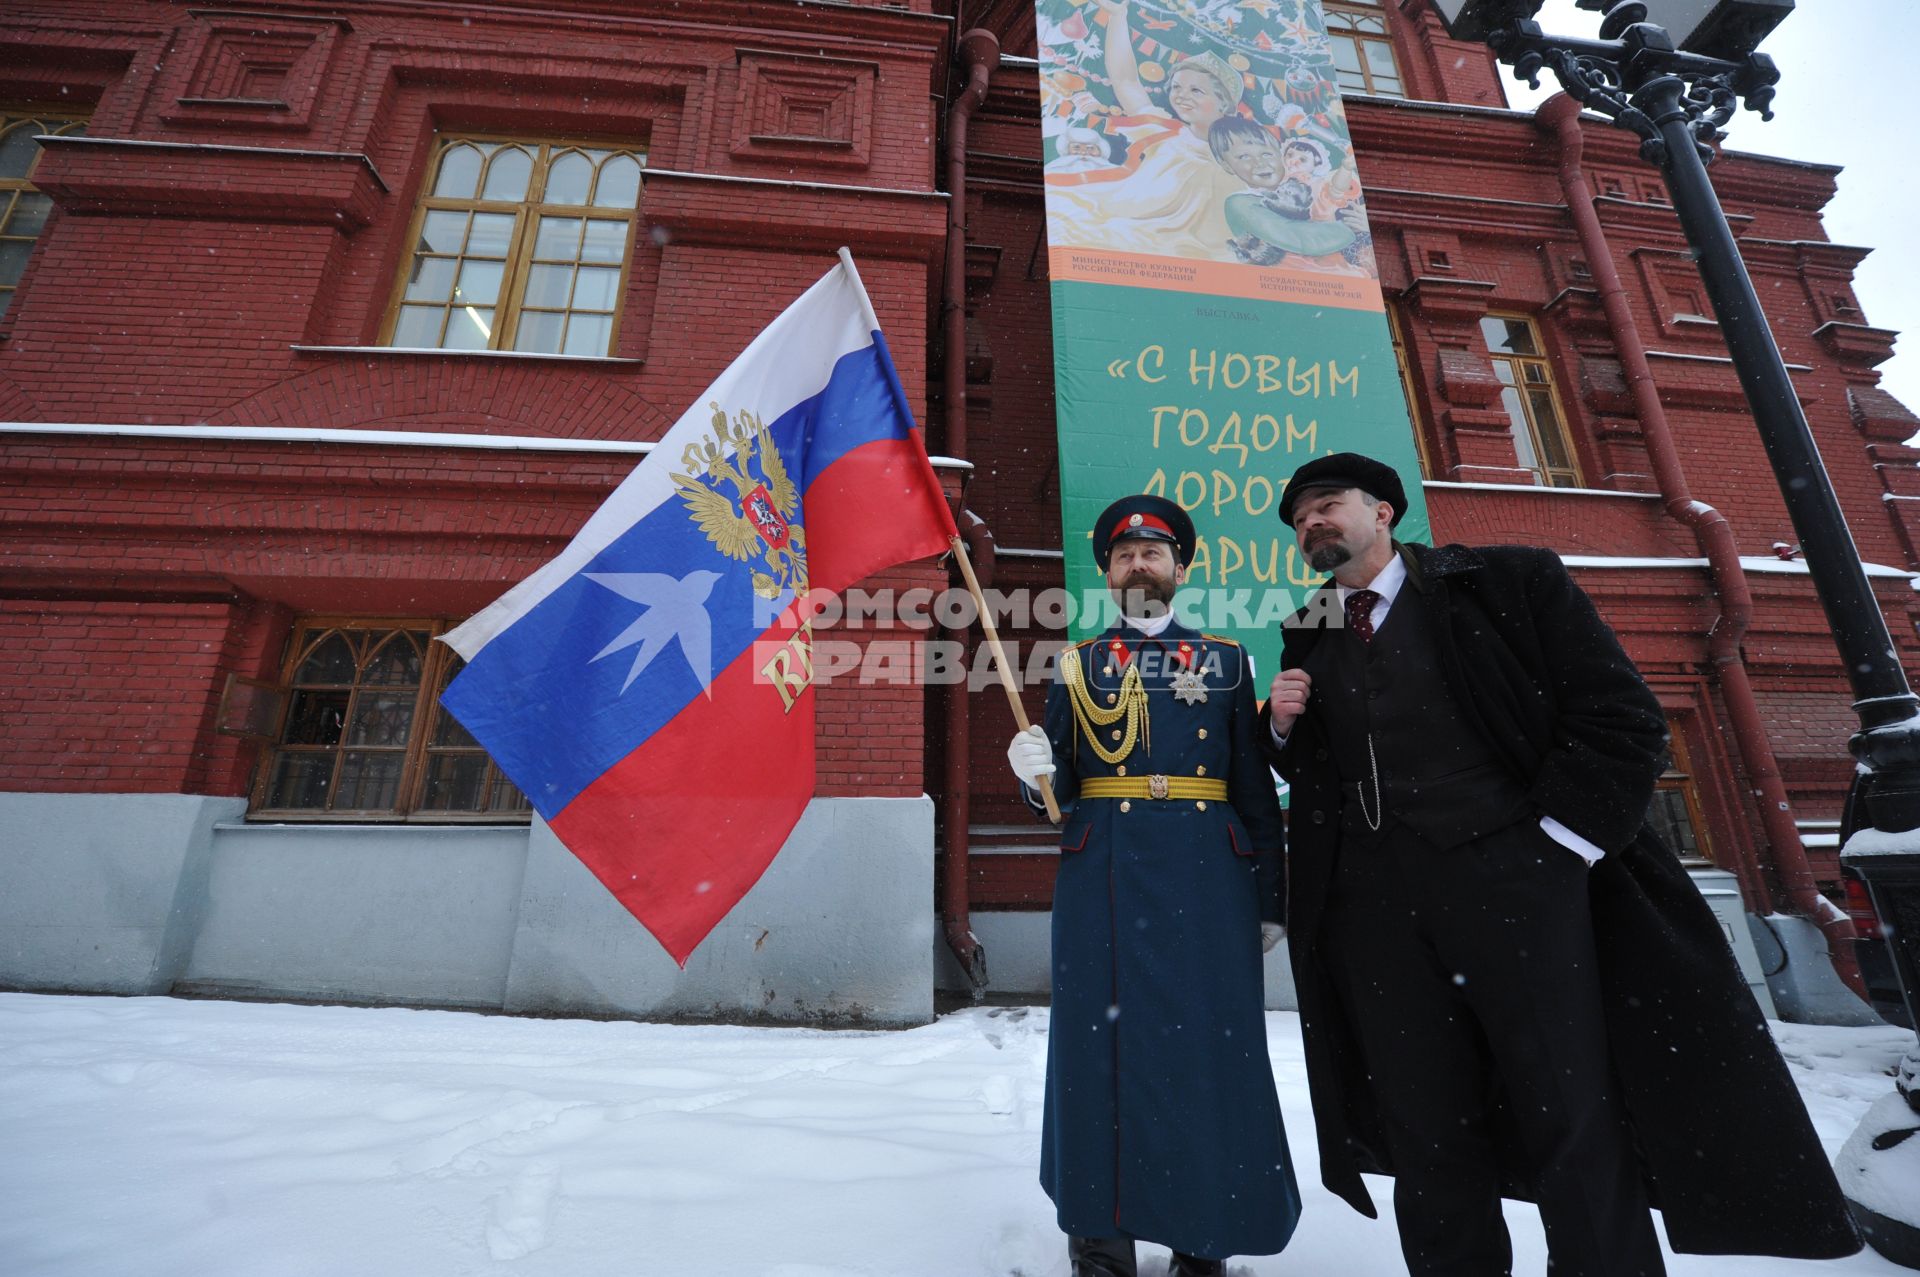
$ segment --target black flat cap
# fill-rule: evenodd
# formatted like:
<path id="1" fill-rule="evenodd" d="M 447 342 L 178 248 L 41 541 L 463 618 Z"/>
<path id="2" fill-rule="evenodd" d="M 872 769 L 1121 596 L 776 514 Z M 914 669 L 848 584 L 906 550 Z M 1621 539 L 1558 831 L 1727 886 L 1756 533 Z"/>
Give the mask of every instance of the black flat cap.
<path id="1" fill-rule="evenodd" d="M 1394 512 L 1389 526 L 1397 526 L 1407 509 L 1406 495 L 1400 476 L 1390 467 L 1361 453 L 1343 452 L 1317 458 L 1300 467 L 1289 479 L 1279 502 L 1278 513 L 1283 523 L 1292 526 L 1295 503 L 1309 490 L 1358 488 L 1391 505 Z"/>
<path id="2" fill-rule="evenodd" d="M 1107 572 L 1111 546 L 1120 540 L 1136 538 L 1161 540 L 1176 545 L 1178 561 L 1183 566 L 1190 565 L 1196 549 L 1196 533 L 1190 517 L 1179 505 L 1162 497 L 1143 494 L 1121 498 L 1109 506 L 1096 521 L 1092 537 L 1094 557 L 1101 570 Z"/>

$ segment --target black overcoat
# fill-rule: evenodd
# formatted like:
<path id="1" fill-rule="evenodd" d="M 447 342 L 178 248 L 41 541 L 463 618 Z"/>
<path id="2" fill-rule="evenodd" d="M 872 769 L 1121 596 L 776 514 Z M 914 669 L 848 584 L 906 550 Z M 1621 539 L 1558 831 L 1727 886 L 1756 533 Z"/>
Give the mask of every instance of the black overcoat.
<path id="1" fill-rule="evenodd" d="M 1860 1248 L 1832 1170 L 1757 1005 L 1742 980 L 1721 926 L 1678 861 L 1645 823 L 1667 735 L 1660 705 L 1590 601 L 1553 553 L 1532 547 L 1400 546 L 1412 588 L 1423 592 L 1452 696 L 1516 778 L 1528 787 L 1534 806 L 1606 852 L 1591 873 L 1591 902 L 1612 1058 L 1640 1150 L 1648 1188 L 1676 1252 L 1822 1258 L 1849 1255 Z M 1367 1216 L 1376 1214 L 1360 1172 L 1393 1173 L 1365 1072 L 1324 966 L 1319 933 L 1322 908 L 1339 853 L 1340 792 L 1325 728 L 1312 701 L 1280 750 L 1262 733 L 1276 767 L 1289 781 L 1289 937 L 1325 1185 Z M 1282 667 L 1299 667 L 1340 610 L 1321 598 L 1286 622 Z M 1508 1196 L 1529 1198 L 1517 1137 L 1500 1131 Z"/>

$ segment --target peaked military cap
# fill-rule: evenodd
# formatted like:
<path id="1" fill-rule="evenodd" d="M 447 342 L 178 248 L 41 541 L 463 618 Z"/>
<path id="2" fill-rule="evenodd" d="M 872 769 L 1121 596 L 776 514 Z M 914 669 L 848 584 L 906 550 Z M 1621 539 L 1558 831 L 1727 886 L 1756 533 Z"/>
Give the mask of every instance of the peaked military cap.
<path id="1" fill-rule="evenodd" d="M 1112 544 L 1125 539 L 1136 538 L 1160 540 L 1174 545 L 1180 565 L 1189 566 L 1196 550 L 1196 533 L 1190 517 L 1179 505 L 1162 497 L 1141 494 L 1121 498 L 1109 506 L 1096 521 L 1092 537 L 1094 558 L 1102 572 L 1107 572 Z"/>
<path id="2" fill-rule="evenodd" d="M 1397 526 L 1407 509 L 1407 499 L 1400 476 L 1390 466 L 1359 453 L 1343 452 L 1314 459 L 1296 470 L 1285 487 L 1278 506 L 1279 518 L 1291 528 L 1295 504 L 1308 490 L 1357 488 L 1392 506 L 1393 514 L 1389 526 Z"/>

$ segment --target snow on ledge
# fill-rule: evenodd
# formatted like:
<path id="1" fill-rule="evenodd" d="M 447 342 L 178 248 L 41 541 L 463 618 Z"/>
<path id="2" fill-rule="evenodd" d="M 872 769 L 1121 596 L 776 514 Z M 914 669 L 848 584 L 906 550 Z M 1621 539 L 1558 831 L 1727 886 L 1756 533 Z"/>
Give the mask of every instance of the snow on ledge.
<path id="1" fill-rule="evenodd" d="M 1432 480 L 1421 480 L 1422 488 L 1433 489 L 1483 491 L 1507 494 L 1533 494 L 1559 496 L 1584 496 L 1660 500 L 1660 493 L 1644 492 L 1544 486 L 1537 484 L 1515 484 L 1483 482 Z"/>
<path id="2" fill-rule="evenodd" d="M 652 441 L 573 439 L 536 436 L 370 429 L 70 423 L 0 422 L 0 435 L 35 435 L 148 438 L 166 441 L 199 440 L 254 443 L 297 442 L 365 446 L 596 453 L 644 456 L 654 448 Z M 935 469 L 973 470 L 972 463 L 943 455 L 928 458 Z"/>
<path id="3" fill-rule="evenodd" d="M 148 438 L 165 441 L 198 440 L 257 443 L 292 442 L 436 448 L 644 454 L 654 445 L 641 441 L 578 439 L 448 432 L 338 428 L 54 423 L 28 423 L 0 422 L 0 435 L 41 435 Z"/>
<path id="4" fill-rule="evenodd" d="M 1709 565 L 1705 557 L 1658 557 L 1562 555 L 1562 562 L 1569 567 L 1600 569 L 1703 569 Z M 1789 561 L 1767 556 L 1742 556 L 1740 560 L 1743 570 L 1750 573 L 1771 574 L 1808 575 L 1810 570 L 1804 561 L 1796 560 Z M 1915 579 L 1915 574 L 1889 566 L 1863 562 L 1862 566 L 1869 577 Z M 1920 588 L 1920 581 L 1916 581 L 1915 588 Z"/>
<path id="5" fill-rule="evenodd" d="M 643 365 L 645 360 L 607 355 L 588 355 L 484 349 L 457 349 L 408 346 L 318 345 L 294 343 L 287 348 L 299 354 L 317 354 L 385 356 L 427 356 L 479 360 L 511 360 L 609 365 Z"/>

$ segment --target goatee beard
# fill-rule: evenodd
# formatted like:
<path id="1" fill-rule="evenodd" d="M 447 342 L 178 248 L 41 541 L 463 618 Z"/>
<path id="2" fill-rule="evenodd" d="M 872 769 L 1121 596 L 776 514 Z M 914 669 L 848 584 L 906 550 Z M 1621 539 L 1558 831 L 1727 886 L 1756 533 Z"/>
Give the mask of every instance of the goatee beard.
<path id="1" fill-rule="evenodd" d="M 1316 571 L 1331 572 L 1351 560 L 1353 556 L 1352 552 L 1339 537 L 1328 537 L 1317 543 L 1307 551 L 1308 562 Z"/>

